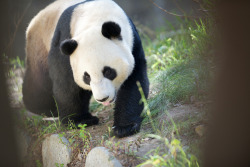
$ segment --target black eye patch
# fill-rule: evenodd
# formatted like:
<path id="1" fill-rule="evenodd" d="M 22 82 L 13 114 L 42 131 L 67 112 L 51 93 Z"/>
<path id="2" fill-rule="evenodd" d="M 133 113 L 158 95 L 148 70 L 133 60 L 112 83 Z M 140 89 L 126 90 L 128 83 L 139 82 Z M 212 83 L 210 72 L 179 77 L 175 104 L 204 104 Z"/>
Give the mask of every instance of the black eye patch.
<path id="1" fill-rule="evenodd" d="M 90 85 L 91 78 L 89 74 L 86 72 L 84 72 L 83 81 L 86 83 L 84 84 Z"/>
<path id="2" fill-rule="evenodd" d="M 120 40 L 122 40 L 121 31 L 121 26 L 120 28 L 119 24 L 116 23 L 111 21 L 109 21 L 104 23 L 103 22 L 102 28 L 102 32 L 103 36 L 109 39 L 116 38 Z"/>
<path id="3" fill-rule="evenodd" d="M 111 80 L 114 80 L 115 79 L 117 75 L 116 70 L 110 67 L 106 66 L 105 66 L 102 72 L 103 72 L 103 76 Z"/>

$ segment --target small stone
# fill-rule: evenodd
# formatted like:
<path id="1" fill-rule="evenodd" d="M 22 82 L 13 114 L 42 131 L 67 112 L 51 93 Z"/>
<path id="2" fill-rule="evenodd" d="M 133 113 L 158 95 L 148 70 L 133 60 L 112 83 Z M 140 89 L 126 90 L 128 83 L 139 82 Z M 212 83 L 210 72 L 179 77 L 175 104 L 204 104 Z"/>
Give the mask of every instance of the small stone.
<path id="1" fill-rule="evenodd" d="M 42 148 L 43 166 L 46 167 L 54 167 L 58 165 L 59 166 L 63 164 L 64 167 L 66 167 L 68 163 L 70 163 L 71 154 L 72 152 L 69 146 L 69 144 L 68 140 L 64 137 L 59 137 L 59 135 L 58 134 L 54 134 L 48 137 L 43 141 Z"/>
<path id="2" fill-rule="evenodd" d="M 141 139 L 144 141 L 148 141 L 152 139 L 153 138 L 146 137 L 148 138 Z"/>
<path id="3" fill-rule="evenodd" d="M 79 161 L 82 161 L 83 157 L 83 154 L 81 153 L 79 153 L 78 156 L 77 156 Z"/>
<path id="4" fill-rule="evenodd" d="M 85 167 L 122 167 L 121 163 L 109 152 L 109 150 L 104 147 L 96 147 L 90 151 L 87 156 L 86 161 Z"/>

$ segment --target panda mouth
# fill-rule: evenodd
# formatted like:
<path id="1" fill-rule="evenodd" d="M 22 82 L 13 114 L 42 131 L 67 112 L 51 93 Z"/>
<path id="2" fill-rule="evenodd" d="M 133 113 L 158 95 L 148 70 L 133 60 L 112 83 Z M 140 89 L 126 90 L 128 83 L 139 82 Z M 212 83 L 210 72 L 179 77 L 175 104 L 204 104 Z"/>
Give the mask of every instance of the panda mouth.
<path id="1" fill-rule="evenodd" d="M 113 99 L 110 101 L 101 103 L 105 106 L 107 106 L 115 102 L 116 98 L 116 92 L 115 95 Z"/>
<path id="2" fill-rule="evenodd" d="M 105 106 L 107 106 L 111 104 L 115 101 L 116 98 L 115 97 L 110 101 L 101 103 Z"/>

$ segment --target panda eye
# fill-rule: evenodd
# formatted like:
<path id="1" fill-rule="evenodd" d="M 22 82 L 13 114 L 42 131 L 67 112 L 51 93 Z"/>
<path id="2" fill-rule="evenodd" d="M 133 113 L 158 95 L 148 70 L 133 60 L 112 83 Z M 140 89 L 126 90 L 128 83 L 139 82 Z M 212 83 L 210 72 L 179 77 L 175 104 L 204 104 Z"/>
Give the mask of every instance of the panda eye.
<path id="1" fill-rule="evenodd" d="M 117 74 L 115 70 L 116 69 L 113 69 L 109 67 L 105 66 L 102 72 L 103 72 L 103 76 L 111 80 L 114 80 L 116 78 Z"/>
<path id="2" fill-rule="evenodd" d="M 90 81 L 91 81 L 90 75 L 86 72 L 84 72 L 83 81 L 88 85 L 90 85 Z"/>

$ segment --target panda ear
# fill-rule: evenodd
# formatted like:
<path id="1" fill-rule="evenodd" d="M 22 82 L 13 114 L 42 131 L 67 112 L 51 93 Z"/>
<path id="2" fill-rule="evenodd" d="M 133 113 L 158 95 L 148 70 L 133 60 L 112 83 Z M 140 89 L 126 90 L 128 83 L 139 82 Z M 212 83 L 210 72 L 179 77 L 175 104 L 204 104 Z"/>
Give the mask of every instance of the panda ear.
<path id="1" fill-rule="evenodd" d="M 60 45 L 61 52 L 65 55 L 70 55 L 74 52 L 78 45 L 77 41 L 76 41 L 72 39 L 67 39 L 63 41 L 62 41 Z"/>
<path id="2" fill-rule="evenodd" d="M 109 21 L 110 22 L 105 22 L 102 26 L 102 32 L 103 36 L 109 39 L 114 38 L 119 38 L 117 39 L 122 40 L 122 38 L 120 34 L 121 34 L 121 28 L 117 23 Z"/>

